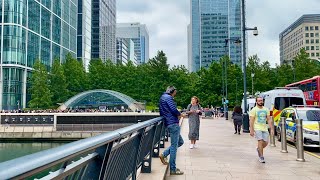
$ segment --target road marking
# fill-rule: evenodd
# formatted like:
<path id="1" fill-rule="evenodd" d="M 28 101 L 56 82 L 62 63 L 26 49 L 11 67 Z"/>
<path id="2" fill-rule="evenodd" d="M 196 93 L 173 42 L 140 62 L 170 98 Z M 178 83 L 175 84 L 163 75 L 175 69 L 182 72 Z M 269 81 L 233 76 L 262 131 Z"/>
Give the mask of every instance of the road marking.
<path id="1" fill-rule="evenodd" d="M 320 159 L 320 156 L 314 153 L 307 151 L 304 150 L 304 152 L 319 159 Z M 296 147 L 294 145 L 288 144 L 287 145 L 296 149 Z"/>

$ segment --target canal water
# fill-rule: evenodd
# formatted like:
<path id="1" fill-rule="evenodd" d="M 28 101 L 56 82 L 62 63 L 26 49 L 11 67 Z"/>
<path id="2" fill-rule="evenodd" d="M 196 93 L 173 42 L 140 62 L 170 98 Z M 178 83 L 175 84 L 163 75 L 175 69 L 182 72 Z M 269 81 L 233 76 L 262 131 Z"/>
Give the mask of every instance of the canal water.
<path id="1" fill-rule="evenodd" d="M 60 146 L 67 143 L 68 142 L 0 142 L 0 163 L 6 161 L 23 156 L 27 155 L 44 150 Z"/>

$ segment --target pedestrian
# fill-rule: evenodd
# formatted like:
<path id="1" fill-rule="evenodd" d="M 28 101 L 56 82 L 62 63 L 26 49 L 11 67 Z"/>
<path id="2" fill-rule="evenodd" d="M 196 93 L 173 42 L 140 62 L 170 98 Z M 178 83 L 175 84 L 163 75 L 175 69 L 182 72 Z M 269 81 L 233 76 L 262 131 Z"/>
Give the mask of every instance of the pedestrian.
<path id="1" fill-rule="evenodd" d="M 187 108 L 187 112 L 189 120 L 189 132 L 188 136 L 190 141 L 191 141 L 190 145 L 190 149 L 196 148 L 196 141 L 199 140 L 199 136 L 200 120 L 200 115 L 202 114 L 201 110 L 201 106 L 200 106 L 198 97 L 194 96 L 191 99 L 191 104 L 189 104 Z"/>
<path id="2" fill-rule="evenodd" d="M 261 97 L 257 97 L 256 100 L 256 105 L 250 112 L 250 134 L 253 138 L 254 135 L 258 141 L 258 146 L 256 149 L 258 154 L 259 160 L 259 162 L 264 163 L 265 163 L 265 161 L 263 153 L 263 148 L 267 147 L 269 138 L 268 127 L 266 123 L 267 121 L 268 123 L 270 128 L 270 132 L 273 136 L 274 134 L 274 130 L 272 127 L 272 123 L 269 112 L 269 109 L 265 107 L 264 106 L 263 98 Z"/>
<path id="3" fill-rule="evenodd" d="M 176 160 L 177 148 L 183 145 L 184 143 L 182 136 L 180 134 L 179 117 L 183 115 L 178 111 L 176 105 L 174 101 L 174 98 L 177 92 L 176 88 L 173 86 L 169 86 L 160 98 L 159 105 L 160 116 L 163 116 L 165 119 L 165 125 L 170 135 L 170 137 L 171 145 L 159 156 L 161 161 L 164 165 L 168 165 L 167 156 L 170 155 L 169 166 L 170 164 L 170 175 L 182 175 L 185 173 L 176 167 Z"/>
<path id="4" fill-rule="evenodd" d="M 235 106 L 234 109 L 233 113 L 232 114 L 232 118 L 234 123 L 235 133 L 233 134 L 237 134 L 238 133 L 240 135 L 241 128 L 243 119 L 242 110 L 243 109 L 239 106 Z"/>

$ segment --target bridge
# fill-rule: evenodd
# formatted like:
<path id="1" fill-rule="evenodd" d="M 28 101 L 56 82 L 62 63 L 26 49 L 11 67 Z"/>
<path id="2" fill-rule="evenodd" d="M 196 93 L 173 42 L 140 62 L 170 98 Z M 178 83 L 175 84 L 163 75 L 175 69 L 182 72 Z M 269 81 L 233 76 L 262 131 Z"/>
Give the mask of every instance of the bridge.
<path id="1" fill-rule="evenodd" d="M 181 124 L 181 133 L 186 143 L 178 150 L 177 159 L 177 167 L 186 173 L 181 176 L 172 176 L 168 175 L 168 166 L 162 165 L 158 156 L 169 143 L 165 141 L 167 137 L 163 123 L 163 119 L 159 117 L 111 132 L 71 143 L 55 148 L 30 155 L 5 162 L 0 163 L 0 177 L 4 179 L 23 179 L 27 177 L 47 179 L 139 179 L 167 179 L 171 180 L 180 179 L 291 179 L 319 180 L 320 174 L 320 157 L 305 154 L 305 162 L 296 161 L 296 149 L 288 147 L 288 153 L 280 153 L 280 144 L 276 142 L 276 147 L 268 147 L 265 151 L 266 164 L 262 164 L 258 162 L 258 158 L 256 150 L 256 140 L 247 134 L 235 135 L 232 122 L 221 118 L 217 119 L 201 119 L 200 134 L 200 140 L 196 149 L 189 149 L 187 136 L 188 134 L 188 121 L 186 118 Z"/>

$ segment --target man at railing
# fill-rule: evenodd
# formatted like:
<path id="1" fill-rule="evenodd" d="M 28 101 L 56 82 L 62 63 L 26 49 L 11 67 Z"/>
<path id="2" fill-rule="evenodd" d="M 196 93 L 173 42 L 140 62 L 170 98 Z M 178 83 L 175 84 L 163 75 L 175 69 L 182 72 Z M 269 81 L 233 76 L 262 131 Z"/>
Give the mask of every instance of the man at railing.
<path id="1" fill-rule="evenodd" d="M 165 119 L 165 125 L 167 129 L 170 134 L 171 144 L 171 146 L 164 151 L 159 157 L 160 157 L 161 161 L 164 165 L 168 165 L 167 157 L 170 153 L 170 158 L 169 162 L 170 166 L 170 175 L 181 175 L 184 173 L 180 169 L 176 168 L 176 158 L 177 148 L 183 145 L 184 142 L 182 136 L 180 135 L 179 116 L 183 116 L 182 115 L 177 109 L 176 105 L 174 101 L 174 96 L 176 95 L 177 91 L 175 87 L 173 86 L 169 86 L 164 94 L 161 96 L 159 104 L 160 115 L 164 117 Z"/>

